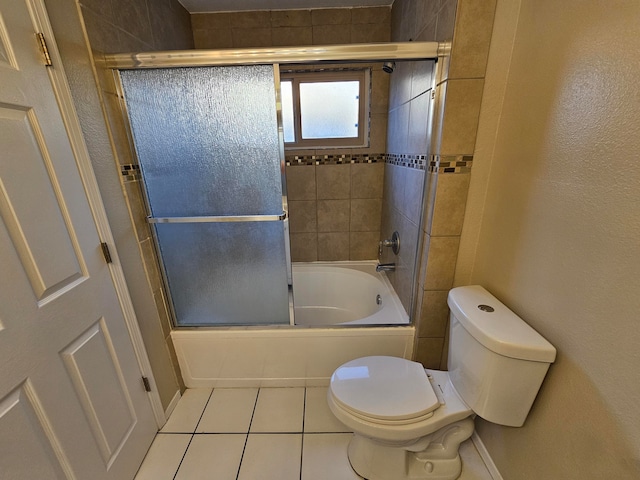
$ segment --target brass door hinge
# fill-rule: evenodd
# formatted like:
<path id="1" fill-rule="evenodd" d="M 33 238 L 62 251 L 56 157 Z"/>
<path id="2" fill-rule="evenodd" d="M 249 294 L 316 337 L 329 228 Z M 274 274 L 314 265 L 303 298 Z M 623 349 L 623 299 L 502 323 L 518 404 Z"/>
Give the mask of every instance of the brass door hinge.
<path id="1" fill-rule="evenodd" d="M 100 244 L 102 251 L 103 255 L 106 262 L 107 263 L 111 263 L 113 262 L 108 245 L 107 243 L 103 242 Z"/>
<path id="2" fill-rule="evenodd" d="M 145 376 L 143 376 L 142 379 L 144 387 L 146 392 L 151 392 L 151 387 L 149 379 Z"/>
<path id="3" fill-rule="evenodd" d="M 44 57 L 45 65 L 46 66 L 52 66 L 52 63 L 49 51 L 46 42 L 45 38 L 43 33 L 37 33 L 36 35 L 42 52 Z"/>

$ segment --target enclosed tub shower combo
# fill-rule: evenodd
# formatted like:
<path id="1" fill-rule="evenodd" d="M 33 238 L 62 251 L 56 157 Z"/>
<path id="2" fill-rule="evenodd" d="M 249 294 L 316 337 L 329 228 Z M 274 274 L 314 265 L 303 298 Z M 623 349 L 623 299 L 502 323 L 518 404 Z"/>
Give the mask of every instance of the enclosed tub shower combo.
<path id="1" fill-rule="evenodd" d="M 382 354 L 408 358 L 412 356 L 415 330 L 384 270 L 393 270 L 393 264 L 376 269 L 377 262 L 296 263 L 291 261 L 288 201 L 286 183 L 280 71 L 283 65 L 314 65 L 381 61 L 436 60 L 438 43 L 416 42 L 403 44 L 382 44 L 248 50 L 161 52 L 145 54 L 120 54 L 107 56 L 121 100 L 122 111 L 143 180 L 144 196 L 174 325 L 172 337 L 186 386 L 284 385 L 327 384 L 332 371 L 343 362 L 363 355 Z M 379 247 L 393 246 L 390 238 Z"/>

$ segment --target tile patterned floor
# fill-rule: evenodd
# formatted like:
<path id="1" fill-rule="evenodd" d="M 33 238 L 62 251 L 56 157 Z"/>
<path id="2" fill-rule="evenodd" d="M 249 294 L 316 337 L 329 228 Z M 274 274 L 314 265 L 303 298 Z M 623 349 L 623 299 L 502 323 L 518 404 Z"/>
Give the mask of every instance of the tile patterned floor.
<path id="1" fill-rule="evenodd" d="M 350 467 L 346 453 L 351 434 L 331 413 L 326 402 L 326 387 L 294 388 L 190 389 L 185 392 L 168 421 L 156 437 L 137 475 L 135 480 L 196 480 L 205 479 L 230 480 L 356 480 L 361 478 Z M 461 480 L 492 480 L 471 440 L 460 446 L 463 465 Z"/>

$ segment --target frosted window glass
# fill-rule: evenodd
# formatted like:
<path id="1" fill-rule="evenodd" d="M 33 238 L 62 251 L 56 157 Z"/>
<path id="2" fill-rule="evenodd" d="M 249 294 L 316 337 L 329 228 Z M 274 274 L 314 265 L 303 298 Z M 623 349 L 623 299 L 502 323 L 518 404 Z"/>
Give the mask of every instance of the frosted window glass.
<path id="1" fill-rule="evenodd" d="M 281 88 L 282 112 L 284 139 L 285 142 L 295 142 L 294 112 L 293 103 L 293 87 L 291 81 L 281 81 Z"/>
<path id="2" fill-rule="evenodd" d="M 342 138 L 358 138 L 359 92 L 359 81 L 344 81 L 342 82 L 326 82 L 300 83 L 301 134 L 303 139 Z"/>

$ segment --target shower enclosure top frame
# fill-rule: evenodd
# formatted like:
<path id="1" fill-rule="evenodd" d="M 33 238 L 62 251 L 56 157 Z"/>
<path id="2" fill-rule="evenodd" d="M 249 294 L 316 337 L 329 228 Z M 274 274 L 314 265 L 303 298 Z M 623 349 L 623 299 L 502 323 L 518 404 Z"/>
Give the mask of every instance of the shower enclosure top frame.
<path id="1" fill-rule="evenodd" d="M 187 67 L 233 65 L 310 63 L 329 62 L 353 62 L 395 60 L 433 60 L 446 55 L 447 45 L 436 42 L 398 42 L 396 43 L 381 43 L 334 45 L 299 47 L 285 47 L 242 49 L 208 50 L 185 50 L 112 54 L 105 55 L 104 59 L 106 68 L 123 70 L 130 69 Z"/>

